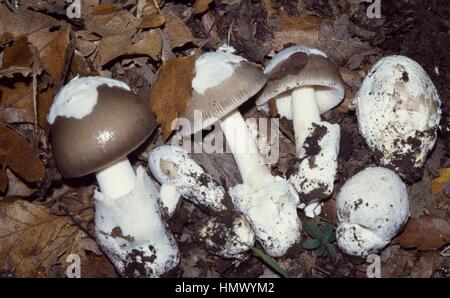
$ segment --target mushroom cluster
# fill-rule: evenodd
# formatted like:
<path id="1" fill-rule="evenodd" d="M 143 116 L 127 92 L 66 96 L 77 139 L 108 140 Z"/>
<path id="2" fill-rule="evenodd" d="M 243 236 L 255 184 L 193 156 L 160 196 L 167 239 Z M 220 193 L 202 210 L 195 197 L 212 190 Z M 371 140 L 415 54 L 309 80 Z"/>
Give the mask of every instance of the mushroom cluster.
<path id="1" fill-rule="evenodd" d="M 258 153 L 257 145 L 255 139 L 251 137 L 248 127 L 238 108 L 260 90 L 266 84 L 266 77 L 261 70 L 253 66 L 243 58 L 232 53 L 234 49 L 227 47 L 221 47 L 218 51 L 206 53 L 197 58 L 195 65 L 196 74 L 192 82 L 193 95 L 180 119 L 186 119 L 192 124 L 193 130 L 181 130 L 182 135 L 194 134 L 218 122 L 225 135 L 227 143 L 233 155 L 242 178 L 243 183 L 235 186 L 229 190 L 235 209 L 245 215 L 249 220 L 257 238 L 268 254 L 274 256 L 282 256 L 289 248 L 300 240 L 301 223 L 297 215 L 296 209 L 300 202 L 297 194 L 292 186 L 284 179 L 278 176 L 273 176 Z"/>
<path id="2" fill-rule="evenodd" d="M 200 133 L 212 125 L 218 125 L 223 131 L 243 182 L 226 189 L 208 173 L 181 147 L 166 145 L 156 147 L 148 153 L 148 166 L 157 183 L 152 180 L 141 165 L 134 170 L 127 156 L 150 136 L 156 127 L 154 116 L 145 103 L 132 92 L 127 84 L 111 79 L 99 77 L 75 78 L 62 88 L 56 96 L 48 116 L 54 160 L 65 178 L 75 178 L 94 173 L 100 189 L 95 192 L 95 234 L 101 247 L 122 275 L 137 277 L 159 277 L 176 268 L 180 258 L 177 244 L 167 225 L 182 198 L 189 200 L 205 213 L 205 218 L 196 224 L 193 238 L 212 253 L 225 258 L 243 258 L 257 240 L 269 256 L 282 256 L 301 239 L 302 224 L 297 213 L 298 208 L 303 209 L 307 218 L 320 215 L 322 201 L 333 194 L 340 140 L 340 126 L 322 120 L 321 115 L 339 104 L 345 93 L 344 83 L 338 69 L 321 50 L 296 45 L 281 51 L 268 63 L 263 71 L 235 53 L 233 48 L 224 45 L 216 51 L 203 54 L 196 58 L 191 98 L 177 120 L 183 128 L 179 133 L 186 137 Z M 337 195 L 336 206 L 339 223 L 336 233 L 338 246 L 344 253 L 362 257 L 381 251 L 403 228 L 409 217 L 409 201 L 405 183 L 418 179 L 427 156 L 434 146 L 441 113 L 439 97 L 435 87 L 426 73 L 415 61 L 402 56 L 390 56 L 382 59 L 372 67 L 356 97 L 359 129 L 380 167 L 368 167 L 346 181 Z M 259 153 L 255 128 L 248 126 L 238 108 L 256 95 L 256 107 L 267 112 L 275 110 L 282 117 L 292 120 L 295 134 L 296 160 L 287 178 L 272 174 Z"/>
<path id="3" fill-rule="evenodd" d="M 130 90 L 129 86 L 119 81 L 101 77 L 86 77 L 74 79 L 61 89 L 55 98 L 47 119 L 51 126 L 51 139 L 54 160 L 61 173 L 67 178 L 73 178 L 95 173 L 100 190 L 95 192 L 95 234 L 100 245 L 122 275 L 137 277 L 158 277 L 175 268 L 179 261 L 178 246 L 162 218 L 159 187 L 149 178 L 142 167 L 138 167 L 136 173 L 127 158 L 128 154 L 133 151 L 148 138 L 156 126 L 153 115 L 144 103 Z"/>

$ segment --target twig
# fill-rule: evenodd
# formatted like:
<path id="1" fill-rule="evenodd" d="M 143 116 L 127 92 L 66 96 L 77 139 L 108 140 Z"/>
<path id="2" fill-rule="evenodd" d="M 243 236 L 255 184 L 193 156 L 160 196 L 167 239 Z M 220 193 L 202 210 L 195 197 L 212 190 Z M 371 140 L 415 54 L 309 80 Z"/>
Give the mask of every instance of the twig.
<path id="1" fill-rule="evenodd" d="M 153 0 L 153 2 L 158 11 L 159 14 L 161 14 L 161 11 L 159 6 L 157 2 L 157 0 Z"/>
<path id="2" fill-rule="evenodd" d="M 231 22 L 230 27 L 228 31 L 227 38 L 227 44 L 230 45 L 231 38 L 232 32 L 233 27 L 235 22 L 235 20 L 233 17 L 232 24 Z"/>
<path id="3" fill-rule="evenodd" d="M 33 103 L 34 121 L 33 138 L 32 147 L 32 151 L 34 155 L 37 151 L 38 143 L 38 134 L 39 130 L 38 121 L 38 114 L 37 91 L 37 77 L 39 73 L 39 67 L 40 69 L 38 52 L 36 48 L 32 46 L 30 46 L 30 48 L 32 52 L 32 57 L 33 62 L 32 67 L 32 93 Z"/>

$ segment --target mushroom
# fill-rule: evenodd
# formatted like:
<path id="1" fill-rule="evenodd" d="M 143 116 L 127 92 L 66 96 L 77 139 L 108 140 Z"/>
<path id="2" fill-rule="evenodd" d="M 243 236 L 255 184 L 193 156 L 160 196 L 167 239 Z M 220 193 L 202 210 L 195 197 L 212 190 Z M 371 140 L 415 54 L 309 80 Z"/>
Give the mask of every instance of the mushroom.
<path id="1" fill-rule="evenodd" d="M 405 185 L 401 179 L 396 173 L 389 169 L 380 167 L 370 167 L 358 173 L 347 181 L 341 189 L 337 197 L 336 204 L 338 218 L 340 223 L 336 231 L 337 237 L 337 242 L 341 250 L 348 254 L 363 257 L 373 253 L 377 253 L 387 245 L 390 241 L 405 225 L 410 215 L 408 194 Z"/>
<path id="2" fill-rule="evenodd" d="M 180 116 L 181 120 L 185 119 L 194 125 L 192 130 L 183 129 L 180 133 L 184 135 L 189 135 L 197 132 L 220 120 L 220 125 L 225 135 L 229 147 L 232 152 L 242 178 L 243 183 L 230 189 L 230 194 L 236 209 L 243 213 L 250 221 L 257 238 L 269 255 L 276 256 L 281 256 L 295 243 L 300 239 L 301 224 L 296 212 L 296 208 L 299 203 L 298 195 L 289 183 L 280 177 L 274 177 L 262 162 L 261 158 L 258 154 L 256 142 L 251 136 L 245 121 L 237 108 L 258 92 L 266 82 L 266 78 L 263 72 L 253 66 L 243 58 L 235 55 L 228 49 L 203 54 L 196 60 L 195 67 L 196 74 L 192 82 L 193 94 L 184 114 Z"/>
<path id="3" fill-rule="evenodd" d="M 67 178 L 81 177 L 95 172 L 100 189 L 94 194 L 96 208 L 95 225 L 95 234 L 100 245 L 122 275 L 129 276 L 158 277 L 176 266 L 179 260 L 179 253 L 175 240 L 166 227 L 161 215 L 159 192 L 157 186 L 147 175 L 142 167 L 138 168 L 136 174 L 127 158 L 127 154 L 134 150 L 147 139 L 156 126 L 153 115 L 142 101 L 130 89 L 125 83 L 111 79 L 100 77 L 76 77 L 61 89 L 55 98 L 47 119 L 51 126 L 51 140 L 54 159 L 59 170 Z"/>
<path id="4" fill-rule="evenodd" d="M 207 250 L 216 255 L 226 258 L 233 258 L 242 259 L 251 246 L 253 246 L 255 242 L 255 235 L 249 222 L 243 214 L 232 212 L 228 212 L 221 215 L 207 218 L 199 223 L 196 228 L 195 239 L 206 247 Z"/>
<path id="5" fill-rule="evenodd" d="M 339 151 L 340 129 L 338 125 L 321 121 L 320 114 L 324 113 L 336 106 L 343 99 L 345 92 L 343 79 L 335 65 L 327 58 L 326 54 L 317 49 L 301 46 L 292 46 L 278 53 L 264 69 L 268 77 L 268 82 L 256 101 L 257 106 L 261 108 L 267 105 L 268 101 L 272 99 L 276 100 L 276 105 L 279 115 L 293 121 L 297 156 L 299 160 L 299 166 L 294 168 L 289 177 L 289 182 L 295 187 L 303 201 L 313 205 L 305 209 L 309 217 L 316 215 L 320 209 L 318 201 L 326 198 L 332 193 L 337 169 L 337 158 Z M 316 212 L 310 212 L 313 208 Z"/>
<path id="6" fill-rule="evenodd" d="M 165 189 L 169 192 L 168 199 L 163 199 L 163 205 L 173 206 L 177 204 L 170 198 L 182 196 L 198 205 L 214 212 L 224 211 L 230 208 L 232 204 L 221 185 L 217 182 L 208 174 L 204 172 L 203 168 L 196 163 L 183 148 L 167 145 L 163 145 L 152 150 L 149 154 L 148 165 L 153 175 L 161 185 L 161 189 Z M 164 202 L 169 201 L 169 204 Z"/>
<path id="7" fill-rule="evenodd" d="M 357 114 L 360 132 L 371 150 L 378 164 L 396 171 L 404 179 L 409 182 L 414 182 L 422 176 L 422 167 L 426 160 L 427 156 L 436 143 L 437 131 L 441 116 L 441 102 L 435 86 L 423 68 L 417 63 L 409 58 L 402 56 L 388 56 L 377 62 L 369 72 L 356 96 L 357 104 Z"/>
<path id="8" fill-rule="evenodd" d="M 305 140 L 309 134 L 313 123 L 317 123 L 321 122 L 320 115 L 328 111 L 333 108 L 341 102 L 345 94 L 345 89 L 343 80 L 336 66 L 328 59 L 326 54 L 317 49 L 301 46 L 292 46 L 278 53 L 269 63 L 265 68 L 264 73 L 268 76 L 268 80 L 267 84 L 257 99 L 256 105 L 260 107 L 268 103 L 269 100 L 275 99 L 278 112 L 289 120 L 293 120 L 297 155 L 302 158 L 305 150 L 303 147 Z"/>

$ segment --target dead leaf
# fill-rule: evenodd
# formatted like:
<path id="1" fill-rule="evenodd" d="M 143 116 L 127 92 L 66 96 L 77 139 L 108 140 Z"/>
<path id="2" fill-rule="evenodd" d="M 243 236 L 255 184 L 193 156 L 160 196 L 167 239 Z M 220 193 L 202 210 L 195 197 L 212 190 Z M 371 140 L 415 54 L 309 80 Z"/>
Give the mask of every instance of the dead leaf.
<path id="1" fill-rule="evenodd" d="M 450 221 L 445 219 L 429 217 L 421 217 L 417 219 L 411 218 L 404 230 L 399 236 L 395 238 L 394 242 L 399 244 L 405 248 L 416 248 L 423 251 L 434 249 L 438 249 L 450 242 Z"/>
<path id="2" fill-rule="evenodd" d="M 5 167 L 2 165 L 0 165 L 0 192 L 3 193 L 5 192 L 8 185 L 8 179 Z"/>
<path id="3" fill-rule="evenodd" d="M 188 43 L 193 41 L 193 37 L 189 29 L 183 21 L 176 15 L 172 12 L 170 12 L 165 15 L 165 24 L 164 29 L 170 36 L 172 44 L 172 48 L 180 47 Z"/>
<path id="4" fill-rule="evenodd" d="M 71 30 L 71 26 L 66 26 L 61 29 L 52 40 L 40 52 L 40 57 L 41 63 L 50 75 L 52 79 L 54 89 L 58 90 L 62 85 L 69 66 L 68 62 L 72 55 L 74 48 L 74 37 Z"/>
<path id="5" fill-rule="evenodd" d="M 44 129 L 48 129 L 48 124 L 46 120 L 47 115 L 53 100 L 54 90 L 58 90 L 63 84 L 68 69 L 70 65 L 68 62 L 70 60 L 74 47 L 74 40 L 70 25 L 55 31 L 41 30 L 29 35 L 28 41 L 39 51 L 39 59 L 40 64 L 46 71 L 50 75 L 52 83 L 52 88 L 47 88 L 42 92 L 37 94 L 38 116 L 38 124 Z M 21 80 L 16 80 L 11 84 L 0 84 L 0 91 L 2 98 L 0 104 L 0 119 L 7 123 L 23 122 L 34 123 L 34 112 L 33 95 L 31 79 L 23 79 Z M 23 38 L 18 40 L 22 44 L 19 48 L 15 47 L 7 48 L 16 51 L 15 49 L 20 50 L 19 54 L 25 56 L 27 49 L 23 44 Z M 16 64 L 13 59 L 16 53 L 12 51 L 11 58 L 6 57 L 9 64 Z M 38 78 L 42 80 L 42 76 Z M 30 57 L 31 51 L 28 55 Z M 16 41 L 13 46 L 18 42 Z"/>
<path id="6" fill-rule="evenodd" d="M 282 29 L 274 32 L 273 49 L 278 52 L 284 49 L 285 45 L 290 44 L 297 44 L 320 48 L 322 43 L 319 40 L 319 30 L 321 22 L 324 19 L 314 16 L 290 16 L 285 14 L 281 14 L 280 18 Z"/>
<path id="7" fill-rule="evenodd" d="M 103 37 L 124 33 L 133 30 L 136 32 L 136 28 L 140 21 L 135 17 L 127 10 L 121 10 L 115 13 L 103 15 L 95 15 L 85 21 L 85 25 L 86 29 L 99 35 Z"/>
<path id="8" fill-rule="evenodd" d="M 439 169 L 437 170 L 439 177 L 432 180 L 432 194 L 434 195 L 442 191 L 449 185 L 450 185 L 450 168 L 442 168 L 444 169 Z"/>
<path id="9" fill-rule="evenodd" d="M 142 20 L 138 26 L 136 27 L 139 29 L 151 28 L 152 29 L 157 28 L 161 26 L 165 23 L 165 19 L 163 15 L 155 14 L 157 15 L 152 15 L 144 16 Z"/>
<path id="10" fill-rule="evenodd" d="M 125 55 L 146 55 L 151 57 L 155 60 L 158 60 L 162 45 L 161 36 L 155 31 L 150 31 L 139 41 L 134 44 L 132 42 L 132 38 L 135 30 L 131 30 L 122 34 L 120 34 L 106 37 L 102 39 L 99 46 L 98 53 L 95 59 L 94 64 L 97 66 L 102 66 L 116 58 Z"/>
<path id="11" fill-rule="evenodd" d="M 46 28 L 51 27 L 56 25 L 60 22 L 53 18 L 42 13 L 31 11 L 32 10 L 23 9 L 13 12 L 12 12 L 4 5 L 0 5 L 0 33 L 10 33 L 12 36 L 17 37 L 28 34 L 40 28 Z"/>
<path id="12" fill-rule="evenodd" d="M 85 255 L 84 251 L 79 242 L 85 237 L 83 232 L 75 226 L 71 224 L 67 217 L 51 215 L 46 207 L 41 206 L 22 200 L 17 200 L 7 199 L 0 202 L 0 225 L 2 228 L 0 231 L 0 272 L 11 272 L 18 277 L 37 277 L 52 276 L 55 269 L 55 267 L 66 266 L 66 259 L 69 254 L 78 254 L 83 259 Z"/>
<path id="13" fill-rule="evenodd" d="M 192 95 L 192 89 L 191 85 L 195 70 L 194 68 L 195 58 L 194 56 L 188 56 L 186 57 L 176 58 L 168 61 L 162 66 L 159 72 L 158 78 L 151 90 L 151 99 L 150 104 L 152 109 L 156 115 L 157 122 L 161 125 L 164 139 L 167 139 L 171 132 L 172 121 L 177 118 L 180 113 L 183 113 Z"/>
<path id="14" fill-rule="evenodd" d="M 0 163 L 3 167 L 8 166 L 12 171 L 25 180 L 29 182 L 36 182 L 45 176 L 45 168 L 42 162 L 37 155 L 32 153 L 31 146 L 22 136 L 1 124 L 0 125 Z"/>
<path id="15" fill-rule="evenodd" d="M 31 188 L 27 185 L 24 182 L 8 169 L 6 169 L 8 186 L 8 189 L 6 194 L 5 197 L 13 196 L 18 197 L 27 197 L 34 193 L 35 189 Z"/>
<path id="16" fill-rule="evenodd" d="M 12 67 L 20 67 L 31 68 L 32 64 L 32 57 L 33 55 L 28 45 L 28 41 L 26 37 L 22 37 L 15 40 L 13 44 L 5 49 L 3 56 L 2 64 L 2 68 L 4 69 Z"/>
<path id="17" fill-rule="evenodd" d="M 120 9 L 113 4 L 111 3 L 104 3 L 106 4 L 101 4 L 94 8 L 92 12 L 90 13 L 93 15 L 105 15 L 114 13 L 120 10 Z"/>
<path id="18" fill-rule="evenodd" d="M 431 187 L 432 182 L 429 173 L 427 169 L 424 169 L 424 174 L 421 180 L 411 186 L 411 189 L 409 193 L 411 217 L 417 219 L 423 215 L 424 208 L 430 209 L 434 201 L 433 197 L 431 194 Z"/>
<path id="19" fill-rule="evenodd" d="M 198 0 L 198 2 L 197 2 L 194 10 L 194 14 L 200 14 L 206 11 L 209 7 L 209 6 L 211 2 L 212 4 L 213 0 Z"/>

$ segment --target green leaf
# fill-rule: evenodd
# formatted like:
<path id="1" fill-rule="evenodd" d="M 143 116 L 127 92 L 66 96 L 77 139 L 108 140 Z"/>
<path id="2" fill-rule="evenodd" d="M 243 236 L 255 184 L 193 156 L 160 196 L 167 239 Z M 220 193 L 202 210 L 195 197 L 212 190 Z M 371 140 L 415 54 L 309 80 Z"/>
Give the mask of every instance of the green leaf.
<path id="1" fill-rule="evenodd" d="M 303 243 L 303 248 L 307 250 L 313 250 L 319 247 L 320 245 L 321 244 L 319 240 L 315 239 L 309 239 Z"/>
<path id="2" fill-rule="evenodd" d="M 335 238 L 334 228 L 332 224 L 328 223 L 326 223 L 323 228 L 324 240 L 327 242 L 331 243 L 335 241 L 336 237 Z"/>
<path id="3" fill-rule="evenodd" d="M 288 274 L 273 258 L 268 255 L 263 251 L 257 248 L 250 246 L 249 247 L 250 249 L 267 264 L 273 269 L 277 272 L 282 276 L 286 278 L 289 278 Z"/>
<path id="4" fill-rule="evenodd" d="M 322 240 L 324 239 L 323 235 L 321 231 L 316 224 L 310 221 L 306 221 L 304 224 L 305 229 L 310 236 L 318 240 Z"/>
<path id="5" fill-rule="evenodd" d="M 336 259 L 336 250 L 334 246 L 335 245 L 329 244 L 331 243 L 326 243 L 325 245 L 325 249 L 326 253 L 330 259 L 334 262 Z"/>
<path id="6" fill-rule="evenodd" d="M 319 257 L 323 256 L 325 252 L 325 245 L 320 245 L 317 251 L 316 252 L 316 256 Z"/>

